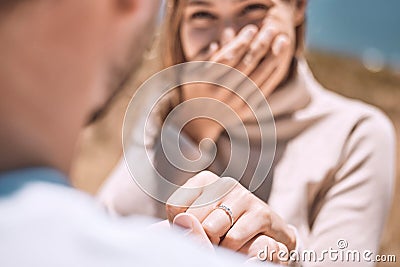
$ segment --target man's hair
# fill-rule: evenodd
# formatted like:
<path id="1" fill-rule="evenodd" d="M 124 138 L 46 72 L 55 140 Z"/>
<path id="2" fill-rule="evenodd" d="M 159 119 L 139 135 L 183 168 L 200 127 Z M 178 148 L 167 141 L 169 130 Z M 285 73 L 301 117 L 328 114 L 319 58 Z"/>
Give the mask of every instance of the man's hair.
<path id="1" fill-rule="evenodd" d="M 5 11 L 9 11 L 9 10 L 22 2 L 27 1 L 25 0 L 0 0 L 0 13 L 4 13 Z"/>

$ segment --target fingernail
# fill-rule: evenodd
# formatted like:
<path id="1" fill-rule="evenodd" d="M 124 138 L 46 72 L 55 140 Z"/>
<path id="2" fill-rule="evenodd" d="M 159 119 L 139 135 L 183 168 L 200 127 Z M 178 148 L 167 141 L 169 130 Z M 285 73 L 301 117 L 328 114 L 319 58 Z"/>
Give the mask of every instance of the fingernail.
<path id="1" fill-rule="evenodd" d="M 210 44 L 209 51 L 212 53 L 216 51 L 217 51 L 218 47 L 218 44 L 215 42 L 214 42 Z"/>
<path id="2" fill-rule="evenodd" d="M 234 38 L 235 34 L 234 30 L 232 28 L 229 28 L 225 29 L 224 33 L 224 37 L 229 40 L 233 38 Z"/>
<path id="3" fill-rule="evenodd" d="M 284 46 L 289 42 L 288 38 L 284 35 L 281 35 L 277 37 L 276 40 L 273 45 L 272 50 L 272 51 L 275 56 L 279 55 L 282 51 Z"/>
<path id="4" fill-rule="evenodd" d="M 253 38 L 257 31 L 257 27 L 253 25 L 250 25 L 249 27 L 248 25 L 245 31 L 245 37 L 248 39 Z"/>
<path id="5" fill-rule="evenodd" d="M 273 36 L 274 30 L 273 28 L 268 28 L 264 31 L 263 31 L 260 37 L 263 39 L 269 39 Z"/>
<path id="6" fill-rule="evenodd" d="M 251 29 L 247 30 L 247 31 L 245 35 L 246 39 L 250 39 L 254 37 L 255 33 L 255 30 L 254 29 Z"/>

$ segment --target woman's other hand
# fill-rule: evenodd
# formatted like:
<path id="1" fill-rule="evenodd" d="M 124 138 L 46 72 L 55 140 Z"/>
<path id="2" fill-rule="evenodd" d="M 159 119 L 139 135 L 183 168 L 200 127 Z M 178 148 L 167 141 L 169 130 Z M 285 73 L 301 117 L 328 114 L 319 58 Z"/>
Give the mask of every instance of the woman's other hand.
<path id="1" fill-rule="evenodd" d="M 287 26 L 277 18 L 276 19 L 268 17 L 259 30 L 257 26 L 251 24 L 244 27 L 236 36 L 232 29 L 228 28 L 222 33 L 220 44 L 214 43 L 210 44 L 208 52 L 199 54 L 191 60 L 202 61 L 206 60 L 227 65 L 238 70 L 251 79 L 260 89 L 265 97 L 267 98 L 280 83 L 284 80 L 290 66 L 295 45 L 293 29 Z M 244 122 L 255 119 L 254 115 L 248 105 L 248 101 L 255 101 L 250 99 L 255 94 L 252 92 L 247 92 L 251 89 L 242 87 L 244 81 L 242 76 L 238 75 L 233 71 L 228 73 L 214 74 L 212 75 L 220 75 L 219 79 L 228 81 L 232 86 L 231 90 L 233 90 L 241 96 L 248 96 L 249 99 L 243 99 L 231 91 L 225 88 L 209 84 L 198 84 L 183 86 L 183 92 L 184 100 L 202 97 L 206 97 L 218 100 L 229 106 L 240 118 Z M 195 119 L 187 124 L 183 130 L 197 142 L 205 138 L 210 138 L 216 142 L 224 127 L 214 121 L 206 119 Z"/>

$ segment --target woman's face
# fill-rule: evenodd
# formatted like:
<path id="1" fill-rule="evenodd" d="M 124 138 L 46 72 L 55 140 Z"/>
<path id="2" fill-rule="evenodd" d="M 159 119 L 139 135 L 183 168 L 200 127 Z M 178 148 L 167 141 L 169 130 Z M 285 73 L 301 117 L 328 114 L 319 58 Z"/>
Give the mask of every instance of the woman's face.
<path id="1" fill-rule="evenodd" d="M 303 21 L 304 14 L 299 14 L 299 12 L 305 13 L 299 8 L 296 0 L 193 0 L 187 0 L 186 6 L 184 9 L 180 32 L 184 56 L 188 61 L 193 60 L 195 56 L 206 53 L 211 43 L 215 42 L 220 43 L 222 34 L 228 29 L 233 30 L 236 34 L 246 25 L 253 24 L 260 27 L 270 19 L 280 21 L 279 25 L 283 25 L 284 29 L 277 29 L 290 36 L 291 40 L 295 38 L 295 27 Z"/>

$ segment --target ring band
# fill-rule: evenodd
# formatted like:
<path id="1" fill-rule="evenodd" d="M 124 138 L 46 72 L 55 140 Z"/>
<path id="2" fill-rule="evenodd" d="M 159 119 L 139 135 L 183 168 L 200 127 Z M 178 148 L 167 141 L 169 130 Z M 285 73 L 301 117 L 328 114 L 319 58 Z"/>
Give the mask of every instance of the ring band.
<path id="1" fill-rule="evenodd" d="M 218 206 L 214 209 L 220 209 L 224 211 L 229 217 L 231 222 L 231 226 L 233 226 L 234 222 L 234 219 L 232 210 L 227 206 L 223 204 L 222 204 Z"/>

